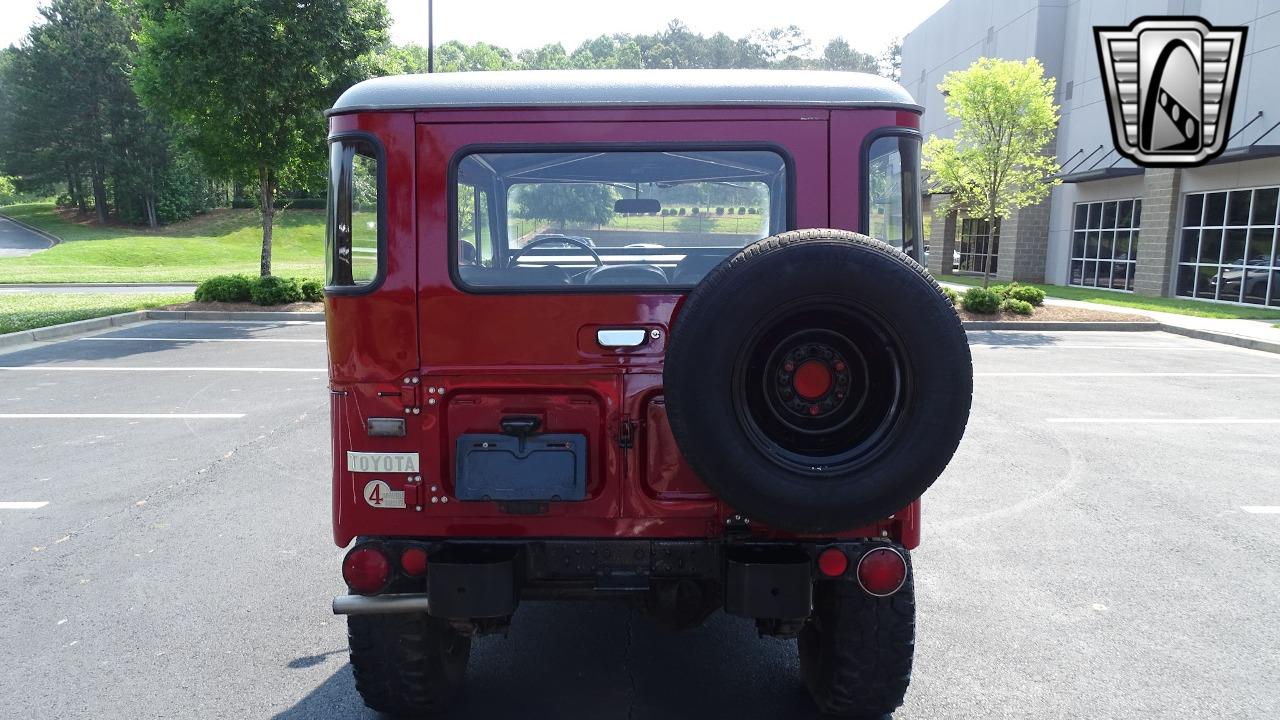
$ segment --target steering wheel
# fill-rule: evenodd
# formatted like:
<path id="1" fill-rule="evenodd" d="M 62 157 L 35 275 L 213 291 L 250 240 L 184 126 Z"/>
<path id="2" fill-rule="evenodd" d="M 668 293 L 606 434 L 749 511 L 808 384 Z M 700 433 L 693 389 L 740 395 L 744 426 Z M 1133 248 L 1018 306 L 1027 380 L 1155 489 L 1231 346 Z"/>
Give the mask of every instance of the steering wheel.
<path id="1" fill-rule="evenodd" d="M 575 245 L 591 255 L 597 268 L 605 264 L 596 251 L 586 241 L 567 236 L 546 236 L 533 240 L 521 248 L 516 249 L 507 259 L 505 266 L 509 268 L 515 267 L 517 261 L 523 254 L 536 247 L 547 244 L 556 243 Z"/>

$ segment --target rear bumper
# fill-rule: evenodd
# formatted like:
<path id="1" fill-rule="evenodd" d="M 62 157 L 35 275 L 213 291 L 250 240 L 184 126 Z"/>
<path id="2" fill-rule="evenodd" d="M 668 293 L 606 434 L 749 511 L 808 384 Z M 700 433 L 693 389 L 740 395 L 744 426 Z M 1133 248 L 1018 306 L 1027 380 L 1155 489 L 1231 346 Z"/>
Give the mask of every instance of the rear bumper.
<path id="1" fill-rule="evenodd" d="M 907 555 L 903 546 L 884 540 L 813 542 L 730 540 L 459 540 L 441 541 L 368 538 L 355 546 L 380 546 L 392 560 L 393 575 L 385 592 L 374 595 L 344 595 L 333 599 L 334 614 L 426 613 L 455 620 L 511 616 L 523 599 L 600 599 L 644 595 L 685 583 L 696 583 L 703 592 L 712 594 L 729 614 L 758 618 L 795 619 L 809 616 L 814 582 L 853 580 L 858 559 L 871 549 L 892 546 Z M 429 559 L 426 577 L 409 577 L 397 568 L 395 560 L 410 546 L 426 549 Z M 830 548 L 840 549 L 849 558 L 848 569 L 842 577 L 826 577 L 818 570 L 817 555 Z"/>

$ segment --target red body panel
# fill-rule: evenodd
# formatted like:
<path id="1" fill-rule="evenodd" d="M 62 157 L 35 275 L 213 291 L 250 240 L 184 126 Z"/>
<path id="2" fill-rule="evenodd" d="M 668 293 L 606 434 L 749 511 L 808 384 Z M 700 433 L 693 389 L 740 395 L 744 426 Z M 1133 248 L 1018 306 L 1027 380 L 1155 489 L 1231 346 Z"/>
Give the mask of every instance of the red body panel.
<path id="1" fill-rule="evenodd" d="M 332 117 L 331 133 L 361 131 L 374 135 L 385 150 L 387 273 L 381 285 L 369 294 L 326 297 L 333 421 L 334 540 L 343 547 L 358 535 L 429 537 L 707 537 L 720 535 L 732 510 L 712 496 L 682 460 L 668 427 L 662 396 L 663 348 L 684 295 L 621 293 L 469 293 L 457 288 L 449 275 L 448 170 L 451 159 L 469 144 L 756 143 L 782 149 L 793 165 L 794 227 L 831 227 L 859 230 L 863 140 L 877 129 L 918 127 L 917 114 L 891 110 L 832 110 L 808 108 L 647 108 L 582 110 L 512 109 L 363 113 Z M 455 439 L 462 432 L 493 432 L 503 414 L 538 415 L 546 432 L 586 434 L 589 450 L 587 500 L 550 504 L 545 514 L 511 515 L 492 502 L 458 502 L 452 496 Z M 420 483 L 409 473 L 348 473 L 345 458 L 348 451 L 420 453 Z M 910 548 L 919 541 L 919 502 L 877 525 L 839 534 L 843 538 L 887 535 Z M 605 349 L 594 342 L 596 328 L 639 327 L 660 336 L 639 353 Z M 406 509 L 373 508 L 360 497 L 364 484 L 375 477 L 406 493 Z M 364 426 L 368 417 L 407 417 L 404 438 L 368 437 Z M 760 526 L 751 530 L 760 537 L 790 537 Z M 632 432 L 629 448 L 619 436 Z"/>

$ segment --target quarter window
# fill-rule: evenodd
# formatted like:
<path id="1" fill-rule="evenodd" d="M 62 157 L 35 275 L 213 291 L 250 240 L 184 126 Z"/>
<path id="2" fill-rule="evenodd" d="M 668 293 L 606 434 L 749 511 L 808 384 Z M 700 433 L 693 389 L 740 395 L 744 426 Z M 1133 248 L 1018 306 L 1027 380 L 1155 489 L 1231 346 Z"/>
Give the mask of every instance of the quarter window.
<path id="1" fill-rule="evenodd" d="M 1071 247 L 1069 284 L 1128 291 L 1133 291 L 1142 202 L 1139 198 L 1075 204 Z"/>
<path id="2" fill-rule="evenodd" d="M 1280 188 L 1267 187 L 1232 191 L 1189 194 L 1185 196 L 1176 286 L 1177 295 L 1250 304 L 1280 306 L 1280 248 L 1277 244 L 1277 200 Z"/>
<path id="3" fill-rule="evenodd" d="M 867 162 L 867 231 L 869 235 L 901 249 L 914 258 L 921 234 L 919 206 L 919 139 L 914 137 L 892 135 L 878 138 L 869 146 Z"/>
<path id="4" fill-rule="evenodd" d="M 362 139 L 339 139 L 330 144 L 330 186 L 326 238 L 326 286 L 335 288 L 367 286 L 379 277 L 382 246 L 379 240 L 380 213 L 379 209 L 380 177 L 378 156 L 372 143 Z"/>

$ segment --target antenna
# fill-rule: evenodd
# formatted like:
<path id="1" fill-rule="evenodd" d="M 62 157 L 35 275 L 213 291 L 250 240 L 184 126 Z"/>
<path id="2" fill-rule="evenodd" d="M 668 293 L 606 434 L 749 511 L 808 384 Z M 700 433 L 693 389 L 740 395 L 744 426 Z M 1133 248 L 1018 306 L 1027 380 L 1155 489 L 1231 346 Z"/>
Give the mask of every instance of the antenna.
<path id="1" fill-rule="evenodd" d="M 428 0 L 428 73 L 434 73 L 434 55 L 433 32 L 433 0 Z"/>

